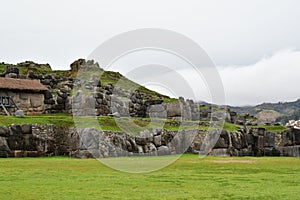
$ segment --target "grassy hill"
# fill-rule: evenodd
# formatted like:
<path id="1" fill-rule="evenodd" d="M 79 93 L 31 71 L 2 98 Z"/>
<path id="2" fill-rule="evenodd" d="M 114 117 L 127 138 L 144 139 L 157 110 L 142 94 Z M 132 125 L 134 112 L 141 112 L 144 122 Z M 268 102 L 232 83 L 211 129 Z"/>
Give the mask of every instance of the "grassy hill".
<path id="1" fill-rule="evenodd" d="M 126 91 L 134 89 L 140 92 L 143 97 L 147 99 L 162 99 L 165 103 L 177 101 L 177 100 L 148 89 L 128 79 L 118 72 L 106 71 L 99 67 L 99 65 L 93 61 L 87 61 L 80 59 L 71 64 L 69 70 L 53 70 L 49 64 L 38 64 L 31 61 L 27 61 L 12 66 L 17 66 L 21 75 L 27 76 L 29 72 L 33 72 L 35 74 L 44 76 L 47 74 L 51 74 L 59 76 L 63 76 L 69 78 L 75 78 L 79 76 L 85 78 L 89 77 L 95 74 L 99 75 L 102 86 L 111 83 Z M 292 113 L 293 109 L 298 108 L 300 109 L 300 100 L 290 103 L 264 104 L 253 107 L 231 107 L 231 110 L 237 111 L 239 113 L 247 113 L 269 118 L 271 117 L 276 118 L 284 113 Z M 32 123 L 62 125 L 62 126 L 73 127 L 74 123 L 72 116 L 65 114 L 56 114 L 52 115 L 39 115 L 22 118 L 6 117 L 1 117 L 0 121 L 0 125 L 6 126 L 11 123 Z M 104 130 L 120 131 L 121 130 L 117 127 L 113 118 L 101 116 L 98 119 L 101 126 Z M 171 130 L 175 130 L 180 127 L 175 125 L 179 122 L 172 123 L 172 120 L 168 120 L 164 126 L 165 129 Z M 225 123 L 224 129 L 231 131 L 239 129 L 238 125 L 227 123 Z M 135 123 L 142 126 L 146 126 L 150 123 L 148 119 L 135 119 Z M 4 72 L 7 66 L 11 66 L 11 64 L 4 63 L 0 63 L 0 73 Z M 208 126 L 204 121 L 199 124 L 199 129 L 203 130 L 207 130 Z M 280 131 L 284 129 L 284 127 L 279 127 L 270 129 Z M 85 65 L 84 70 L 80 70 L 80 65 Z M 211 105 L 202 101 L 201 105 Z M 157 125 L 155 123 L 151 123 L 152 128 Z M 161 124 L 161 122 L 157 122 L 157 124 Z M 127 120 L 124 117 L 123 120 Z M 190 127 L 184 127 L 187 129 Z M 208 106 L 204 106 L 203 108 Z"/>
<path id="2" fill-rule="evenodd" d="M 289 119 L 294 119 L 292 118 L 296 115 L 293 114 L 299 110 L 300 110 L 300 99 L 297 100 L 292 102 L 288 102 L 268 103 L 264 103 L 256 106 L 236 107 L 230 107 L 231 110 L 236 112 L 239 113 L 244 114 L 248 113 L 249 114 L 258 117 L 261 121 L 270 122 L 278 120 L 276 121 L 283 121 L 283 122 Z M 282 120 L 278 117 L 282 117 L 286 119 Z M 276 119 L 279 118 L 279 120 Z"/>
<path id="3" fill-rule="evenodd" d="M 4 72 L 7 66 L 15 66 L 19 68 L 19 74 L 27 76 L 30 71 L 37 75 L 45 76 L 47 74 L 53 74 L 59 76 L 63 76 L 69 78 L 75 78 L 79 76 L 79 75 L 84 78 L 88 77 L 94 74 L 99 75 L 100 79 L 102 85 L 107 85 L 109 82 L 127 91 L 133 89 L 139 91 L 142 95 L 152 99 L 161 99 L 165 101 L 165 102 L 169 102 L 176 101 L 176 99 L 173 99 L 167 96 L 154 91 L 140 85 L 130 80 L 118 72 L 106 71 L 100 68 L 98 64 L 91 61 L 84 61 L 82 58 L 72 63 L 69 70 L 53 70 L 49 64 L 38 64 L 31 61 L 28 61 L 16 64 L 16 65 L 4 63 L 0 63 L 0 74 Z M 89 70 L 81 71 L 80 72 L 82 74 L 78 74 L 80 70 L 78 66 L 78 62 L 82 62 L 82 64 Z M 73 67 L 76 66 L 78 67 Z"/>

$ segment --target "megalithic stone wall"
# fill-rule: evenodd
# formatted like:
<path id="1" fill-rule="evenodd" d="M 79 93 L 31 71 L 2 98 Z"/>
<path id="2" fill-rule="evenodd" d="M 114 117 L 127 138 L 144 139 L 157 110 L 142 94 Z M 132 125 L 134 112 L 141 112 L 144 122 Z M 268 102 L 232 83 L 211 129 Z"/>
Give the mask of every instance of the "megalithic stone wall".
<path id="1" fill-rule="evenodd" d="M 79 158 L 100 157 L 131 156 L 156 156 L 172 154 L 179 154 L 185 152 L 194 153 L 198 153 L 203 142 L 206 132 L 198 130 L 180 131 L 172 131 L 157 129 L 141 132 L 140 136 L 134 136 L 126 133 L 107 131 L 101 131 L 91 128 L 80 129 L 60 127 L 49 125 L 26 124 L 22 125 L 11 125 L 8 127 L 0 127 L 0 157 L 27 157 L 50 156 L 57 156 L 64 155 Z M 210 155 L 221 156 L 300 156 L 300 130 L 295 129 L 291 129 L 282 133 L 275 133 L 267 132 L 263 129 L 251 129 L 231 132 L 223 130 L 216 144 L 209 153 Z"/>

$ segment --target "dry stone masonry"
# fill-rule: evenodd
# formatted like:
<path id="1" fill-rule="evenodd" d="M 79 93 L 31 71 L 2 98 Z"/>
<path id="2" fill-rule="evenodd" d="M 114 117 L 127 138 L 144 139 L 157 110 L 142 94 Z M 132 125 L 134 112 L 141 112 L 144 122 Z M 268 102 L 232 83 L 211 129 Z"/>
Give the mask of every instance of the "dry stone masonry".
<path id="1" fill-rule="evenodd" d="M 205 141 L 204 139 L 207 132 L 198 130 L 182 131 L 171 131 L 159 129 L 147 130 L 141 132 L 139 136 L 136 136 L 121 132 L 101 131 L 91 128 L 80 129 L 60 127 L 49 125 L 26 124 L 22 125 L 11 125 L 8 127 L 0 127 L 0 157 L 24 157 L 55 156 L 62 155 L 80 158 L 90 158 L 95 157 L 100 158 L 122 156 L 154 156 L 174 154 L 178 154 L 186 152 L 193 153 L 199 153 Z M 242 130 L 231 132 L 223 130 L 217 142 L 209 153 L 210 155 L 221 156 L 299 156 L 300 150 L 300 130 L 296 129 L 290 129 L 282 133 L 277 133 L 267 132 L 262 128 Z"/>
<path id="2" fill-rule="evenodd" d="M 0 77 L 23 79 L 38 81 L 48 89 L 32 95 L 20 93 L 12 93 L 8 91 L 9 95 L 14 99 L 22 101 L 22 107 L 26 114 L 49 113 L 60 113 L 64 112 L 69 114 L 80 115 L 114 116 L 117 117 L 125 116 L 129 117 L 151 117 L 166 118 L 180 120 L 197 120 L 208 121 L 213 120 L 217 121 L 223 119 L 228 122 L 244 125 L 255 125 L 257 122 L 240 115 L 227 109 L 225 119 L 224 116 L 224 111 L 220 112 L 214 110 L 213 106 L 207 105 L 201 106 L 191 100 L 186 100 L 180 96 L 178 101 L 168 103 L 164 103 L 163 100 L 166 96 L 156 94 L 155 99 L 151 94 L 138 90 L 125 89 L 114 85 L 111 83 L 104 84 L 100 82 L 99 76 L 95 76 L 94 73 L 90 74 L 90 70 L 104 74 L 104 70 L 100 68 L 98 64 L 93 61 L 87 61 L 80 59 L 71 64 L 71 70 L 64 73 L 52 73 L 51 67 L 47 64 L 38 64 L 28 61 L 20 63 L 16 66 L 7 66 L 6 70 Z M 118 79 L 123 77 L 118 73 L 112 73 L 110 79 Z M 27 75 L 22 75 L 19 68 L 27 69 Z M 33 69 L 42 69 L 45 73 L 38 73 Z M 86 72 L 88 77 L 84 77 Z M 78 75 L 74 77 L 78 73 L 83 75 Z"/>
<path id="3" fill-rule="evenodd" d="M 216 107 L 211 105 L 201 105 L 192 101 L 181 98 L 175 102 L 163 103 L 164 96 L 157 96 L 153 98 L 151 94 L 138 90 L 125 89 L 111 83 L 102 83 L 98 77 L 88 74 L 88 78 L 83 78 L 52 73 L 49 65 L 41 65 L 31 62 L 25 62 L 18 65 L 28 69 L 27 75 L 21 75 L 17 66 L 8 66 L 6 70 L 0 77 L 28 80 L 36 80 L 48 88 L 35 96 L 40 97 L 38 102 L 33 98 L 28 98 L 30 102 L 25 110 L 35 112 L 37 108 L 40 113 L 59 113 L 63 112 L 79 116 L 94 115 L 99 115 L 119 117 L 125 116 L 136 117 L 166 118 L 174 119 L 173 124 L 182 120 L 223 121 L 243 125 L 257 125 L 256 119 L 247 115 L 240 115 L 225 108 Z M 0 157 L 27 157 L 65 155 L 78 158 L 128 156 L 153 156 L 175 154 L 187 152 L 194 153 L 201 153 L 203 147 L 206 143 L 205 136 L 209 133 L 200 130 L 173 131 L 158 129 L 142 131 L 139 136 L 136 136 L 121 132 L 101 131 L 91 128 L 79 129 L 36 124 L 12 125 L 7 127 L 0 127 Z M 262 128 L 244 128 L 233 132 L 222 130 L 221 134 L 213 148 L 209 149 L 209 155 L 230 156 L 299 156 L 300 132 L 296 128 L 292 128 L 282 133 L 275 133 L 267 132 Z M 71 64 L 71 70 L 67 73 L 76 74 L 80 70 L 86 72 L 97 69 L 99 73 L 105 72 L 93 61 L 87 61 L 80 59 Z M 46 74 L 39 74 L 32 70 L 38 67 L 45 70 Z M 12 94 L 16 99 L 25 98 L 23 94 Z M 213 129 L 210 133 L 213 137 L 219 137 Z"/>

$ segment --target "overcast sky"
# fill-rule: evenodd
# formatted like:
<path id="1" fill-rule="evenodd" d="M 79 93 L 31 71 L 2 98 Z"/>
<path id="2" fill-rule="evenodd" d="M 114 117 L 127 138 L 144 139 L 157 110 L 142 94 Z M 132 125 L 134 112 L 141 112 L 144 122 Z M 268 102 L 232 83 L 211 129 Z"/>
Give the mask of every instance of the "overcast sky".
<path id="1" fill-rule="evenodd" d="M 300 61 L 300 28 L 299 24 L 300 14 L 300 1 L 296 0 L 196 0 L 183 1 L 169 0 L 153 0 L 149 1 L 137 0 L 87 0 L 83 1 L 69 0 L 58 0 L 44 1 L 32 0 L 20 1 L 14 0 L 6 1 L 2 0 L 1 4 L 0 21 L 0 62 L 15 63 L 30 60 L 41 63 L 50 63 L 53 69 L 68 69 L 71 62 L 79 58 L 85 58 L 100 44 L 113 36 L 123 32 L 141 28 L 159 28 L 172 30 L 187 36 L 202 46 L 218 67 L 224 85 L 227 103 L 233 105 L 251 105 L 264 102 L 274 102 L 295 100 L 300 97 L 299 83 Z M 204 96 L 199 95 L 198 100 L 210 100 Z"/>

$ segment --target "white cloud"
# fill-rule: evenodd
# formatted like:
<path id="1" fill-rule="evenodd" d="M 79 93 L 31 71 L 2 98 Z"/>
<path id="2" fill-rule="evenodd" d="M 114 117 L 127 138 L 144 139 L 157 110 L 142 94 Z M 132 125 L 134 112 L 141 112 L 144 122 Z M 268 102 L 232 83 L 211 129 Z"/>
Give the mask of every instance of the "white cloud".
<path id="1" fill-rule="evenodd" d="M 246 105 L 254 105 L 266 102 L 293 101 L 300 98 L 300 91 L 298 87 L 300 84 L 300 51 L 282 50 L 269 57 L 265 57 L 253 64 L 244 66 L 218 66 L 217 68 L 223 83 L 225 98 L 225 102 L 220 98 L 212 98 L 212 95 L 217 93 L 222 96 L 221 88 L 217 85 L 217 79 L 213 74 L 209 77 L 205 77 L 195 73 L 193 68 L 178 58 L 166 53 L 151 51 L 144 51 L 130 54 L 116 62 L 114 67 L 110 70 L 118 71 L 130 79 L 159 92 L 175 97 L 182 96 L 200 101 L 205 101 L 220 104 L 237 105 L 241 106 Z M 209 86 L 207 79 L 212 80 Z M 151 63 L 160 63 L 160 65 L 154 65 Z M 202 72 L 206 68 L 201 68 Z M 132 69 L 126 66 L 134 67 Z M 210 91 L 216 89 L 218 91 Z"/>
<path id="2" fill-rule="evenodd" d="M 252 105 L 267 102 L 290 101 L 300 98 L 300 91 L 299 87 L 300 83 L 300 51 L 295 51 L 288 50 L 275 53 L 273 56 L 265 58 L 252 65 L 244 66 L 236 66 L 218 67 L 221 78 L 222 78 L 225 90 L 226 98 L 227 103 L 233 105 Z"/>

